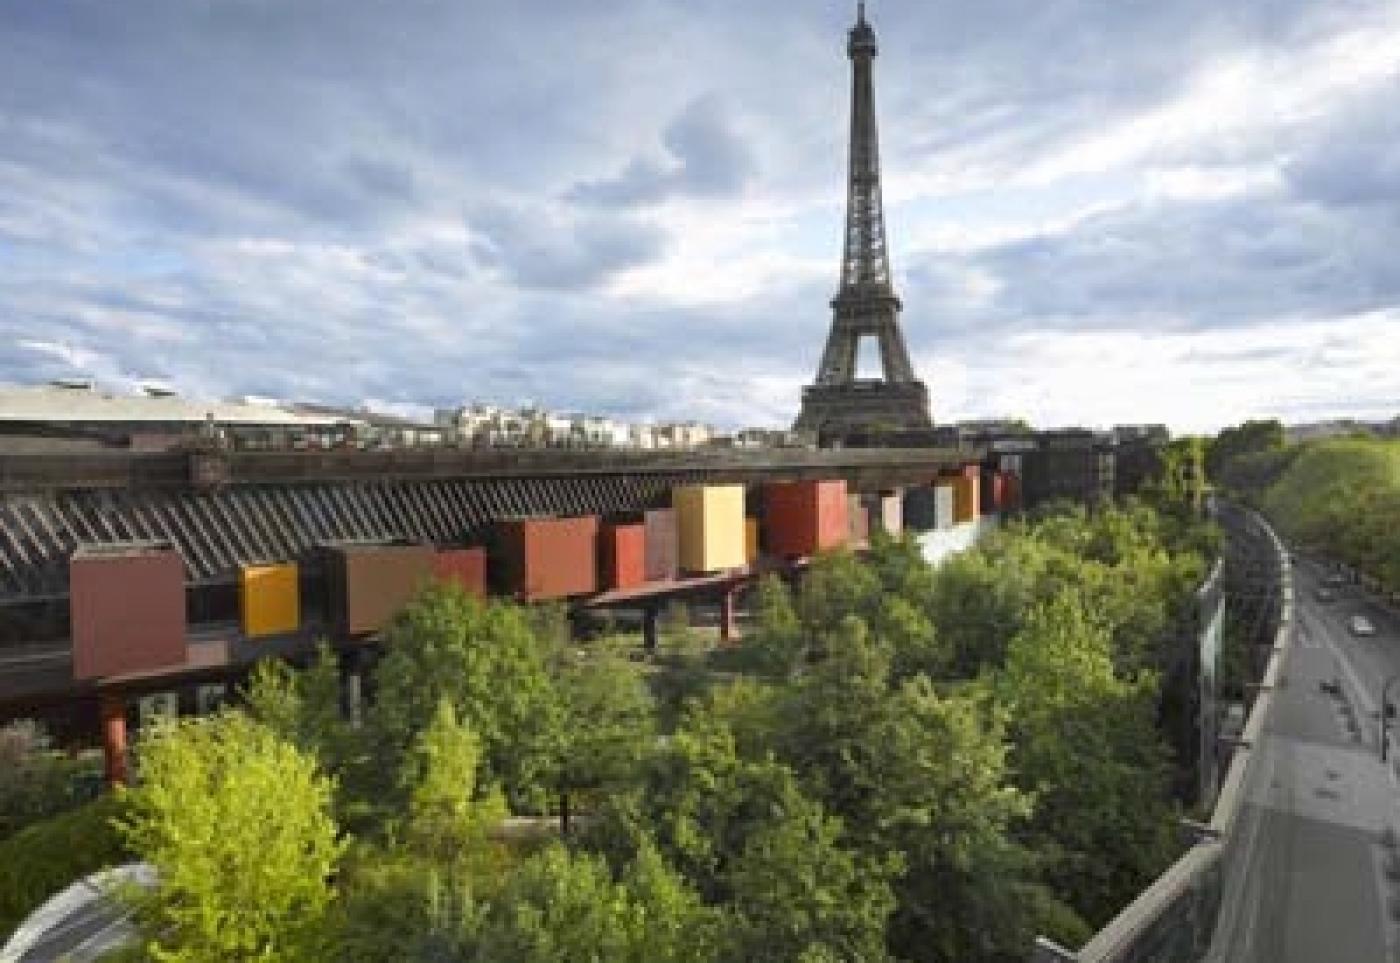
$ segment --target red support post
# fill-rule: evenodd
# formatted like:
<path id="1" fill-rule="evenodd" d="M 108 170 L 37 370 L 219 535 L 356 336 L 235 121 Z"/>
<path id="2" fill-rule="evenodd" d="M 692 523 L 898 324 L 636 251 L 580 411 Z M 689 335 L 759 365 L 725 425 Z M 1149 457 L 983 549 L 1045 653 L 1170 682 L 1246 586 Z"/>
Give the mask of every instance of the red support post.
<path id="1" fill-rule="evenodd" d="M 110 787 L 126 784 L 128 779 L 126 754 L 127 746 L 126 717 L 125 702 L 119 694 L 111 693 L 100 696 L 100 711 L 103 740 L 105 780 Z"/>

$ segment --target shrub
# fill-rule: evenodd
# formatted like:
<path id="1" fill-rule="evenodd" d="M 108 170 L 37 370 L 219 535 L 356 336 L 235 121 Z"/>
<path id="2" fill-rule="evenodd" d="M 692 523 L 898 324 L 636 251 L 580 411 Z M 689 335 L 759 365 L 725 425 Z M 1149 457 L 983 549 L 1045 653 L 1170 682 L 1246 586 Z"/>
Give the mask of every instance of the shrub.
<path id="1" fill-rule="evenodd" d="M 129 856 L 112 822 L 122 809 L 118 796 L 107 795 L 78 808 L 27 827 L 0 844 L 0 923 L 0 939 L 10 933 L 25 917 L 46 900 L 73 882 L 98 870 L 127 861 Z"/>

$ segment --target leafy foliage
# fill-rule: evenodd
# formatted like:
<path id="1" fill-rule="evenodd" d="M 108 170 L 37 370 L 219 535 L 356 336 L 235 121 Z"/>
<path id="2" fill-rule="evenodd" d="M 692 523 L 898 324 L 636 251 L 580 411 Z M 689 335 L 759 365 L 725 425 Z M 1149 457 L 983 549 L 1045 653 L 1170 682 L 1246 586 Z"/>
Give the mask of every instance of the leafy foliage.
<path id="1" fill-rule="evenodd" d="M 1263 506 L 1273 521 L 1290 540 L 1344 562 L 1380 580 L 1389 591 L 1400 591 L 1400 540 L 1394 536 L 1400 529 L 1400 440 L 1337 439 L 1300 446 L 1286 473 L 1264 494 Z"/>
<path id="2" fill-rule="evenodd" d="M 615 638 L 570 645 L 558 610 L 483 603 L 449 586 L 431 586 L 395 620 L 371 688 L 378 697 L 358 729 L 336 716 L 336 665 L 327 652 L 306 672 L 262 666 L 248 691 L 248 714 L 175 729 L 151 743 L 129 835 L 136 848 L 173 872 L 149 918 L 154 942 L 176 959 L 200 945 L 224 959 L 265 952 L 285 958 L 553 961 L 983 961 L 1023 960 L 1037 932 L 1073 945 L 1125 903 L 1172 856 L 1171 756 L 1157 728 L 1160 677 L 1174 657 L 1178 627 L 1216 536 L 1184 512 L 1131 502 L 1094 511 L 1052 507 L 933 570 L 913 540 L 875 536 L 866 556 L 837 551 L 817 558 L 796 589 L 774 577 L 758 585 L 744 647 L 720 652 L 672 617 L 659 658 L 643 666 L 620 656 Z M 284 838 L 250 842 L 250 824 L 272 818 L 261 798 L 275 798 L 278 819 L 309 840 L 293 857 Z M 359 812 L 344 858 L 327 810 L 333 778 L 343 779 L 341 811 Z M 559 840 L 547 807 L 576 817 Z M 257 862 L 223 853 L 235 841 L 259 853 Z M 254 909 L 251 893 L 277 893 Z"/>
<path id="3" fill-rule="evenodd" d="M 506 815 L 505 801 L 496 793 L 487 793 L 484 799 L 476 800 L 476 784 L 481 755 L 480 743 L 475 734 L 459 721 L 450 701 L 444 697 L 431 721 L 417 736 L 405 758 L 401 779 L 407 798 L 405 836 L 407 842 L 421 852 L 442 854 L 465 853 L 482 846 L 489 830 Z"/>
<path id="4" fill-rule="evenodd" d="M 544 808 L 555 777 L 564 712 L 551 669 L 558 647 L 537 630 L 526 610 L 506 603 L 484 603 L 454 585 L 432 585 L 400 614 L 388 632 L 387 652 L 375 676 L 377 699 L 367 718 L 373 744 L 372 764 L 378 772 L 396 772 L 415 735 L 428 725 L 443 698 L 450 703 L 458 718 L 479 737 L 483 753 L 482 784 L 499 785 L 515 806 L 536 811 Z M 382 791 L 392 799 L 392 787 Z"/>
<path id="5" fill-rule="evenodd" d="M 1126 896 L 1138 891 L 1174 856 L 1173 808 L 1169 801 L 1170 767 L 1166 750 L 1155 730 L 1156 684 L 1149 673 L 1125 679 L 1115 671 L 1111 633 L 1090 619 L 1077 597 L 1067 592 L 1034 609 L 1021 632 L 1011 642 L 1006 666 L 997 683 L 1013 723 L 1013 762 L 1021 785 L 1037 799 L 1030 827 L 1035 846 L 1048 856 L 1047 876 L 1056 892 L 1066 894 L 1084 918 L 1102 925 L 1123 905 Z"/>
<path id="6" fill-rule="evenodd" d="M 521 963 L 552 963 L 563 960 L 594 960 L 621 963 L 690 963 L 712 959 L 715 918 L 649 847 L 644 847 L 617 882 L 600 857 L 568 852 L 563 846 L 553 846 L 520 866 L 484 916 L 471 959 Z"/>
<path id="7" fill-rule="evenodd" d="M 1209 444 L 1205 457 L 1205 468 L 1209 478 L 1218 484 L 1237 491 L 1263 488 L 1267 483 L 1267 469 L 1261 474 L 1262 467 L 1280 464 L 1278 457 L 1285 451 L 1286 443 L 1283 425 L 1276 419 L 1247 421 L 1238 426 L 1224 429 Z"/>
<path id="8" fill-rule="evenodd" d="M 139 904 L 151 935 L 148 950 L 158 960 L 316 959 L 322 918 L 333 896 L 329 880 L 343 848 L 330 812 L 331 782 L 317 773 L 315 759 L 241 713 L 228 713 L 205 719 L 172 723 L 143 742 L 138 753 L 142 784 L 126 794 L 127 811 L 118 824 L 128 846 L 156 867 L 159 881 L 153 895 Z"/>
<path id="9" fill-rule="evenodd" d="M 47 737 L 41 727 L 33 720 L 19 719 L 0 727 L 0 841 L 21 829 L 77 807 L 92 799 L 100 780 L 100 762 L 90 758 L 71 758 L 51 750 Z"/>
<path id="10" fill-rule="evenodd" d="M 112 821 L 122 812 L 121 800 L 109 795 L 23 829 L 0 843 L 0 938 L 7 934 L 38 906 L 76 880 L 127 860 L 127 850 Z"/>

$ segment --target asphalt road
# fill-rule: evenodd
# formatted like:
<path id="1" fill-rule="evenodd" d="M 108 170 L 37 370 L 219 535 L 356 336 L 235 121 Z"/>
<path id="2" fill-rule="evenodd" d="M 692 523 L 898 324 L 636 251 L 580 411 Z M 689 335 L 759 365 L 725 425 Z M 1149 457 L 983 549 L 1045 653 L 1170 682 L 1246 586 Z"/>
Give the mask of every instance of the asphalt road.
<path id="1" fill-rule="evenodd" d="M 1376 963 L 1395 959 L 1395 929 L 1384 910 L 1400 893 L 1400 883 L 1389 883 L 1383 870 L 1392 851 L 1380 842 L 1387 826 L 1400 830 L 1400 789 L 1392 773 L 1379 761 L 1377 709 L 1384 680 L 1400 670 L 1400 617 L 1355 587 L 1335 588 L 1337 599 L 1325 603 L 1316 598 L 1324 573 L 1301 559 L 1294 567 L 1298 622 L 1294 644 L 1283 666 L 1283 679 L 1249 784 L 1246 803 L 1232 842 L 1221 919 L 1212 958 L 1241 963 Z M 1369 640 L 1352 636 L 1346 622 L 1355 613 L 1366 613 L 1378 630 Z M 1323 687 L 1334 680 L 1341 684 L 1334 694 Z"/>

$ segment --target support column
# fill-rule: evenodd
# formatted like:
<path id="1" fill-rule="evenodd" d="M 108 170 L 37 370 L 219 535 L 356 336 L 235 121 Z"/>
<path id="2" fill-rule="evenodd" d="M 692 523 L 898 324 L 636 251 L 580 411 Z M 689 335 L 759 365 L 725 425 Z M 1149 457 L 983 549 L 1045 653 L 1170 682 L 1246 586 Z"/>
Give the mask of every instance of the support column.
<path id="1" fill-rule="evenodd" d="M 100 696 L 100 713 L 103 742 L 105 779 L 109 787 L 126 784 L 128 779 L 126 753 L 127 747 L 126 708 L 124 699 L 117 693 L 105 693 Z"/>
<path id="2" fill-rule="evenodd" d="M 719 604 L 719 639 L 722 644 L 733 644 L 738 641 L 738 633 L 736 621 L 736 609 L 737 587 L 731 586 L 722 593 Z"/>
<path id="3" fill-rule="evenodd" d="M 648 605 L 643 612 L 643 638 L 645 650 L 649 653 L 655 653 L 658 643 L 658 608 L 654 605 Z"/>
<path id="4" fill-rule="evenodd" d="M 362 711 L 362 674 L 357 660 L 345 670 L 343 678 L 343 686 L 344 716 L 353 728 L 357 728 L 361 725 Z"/>

